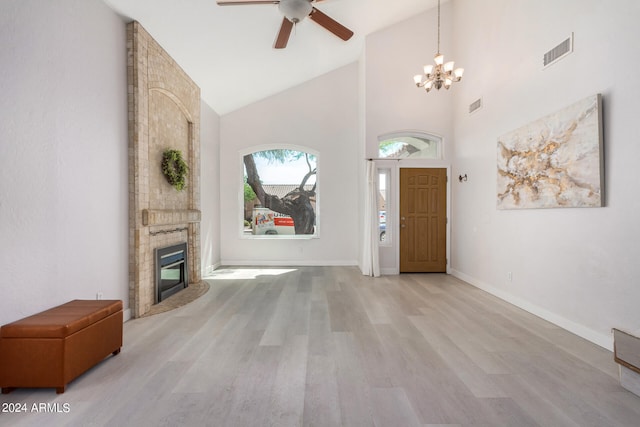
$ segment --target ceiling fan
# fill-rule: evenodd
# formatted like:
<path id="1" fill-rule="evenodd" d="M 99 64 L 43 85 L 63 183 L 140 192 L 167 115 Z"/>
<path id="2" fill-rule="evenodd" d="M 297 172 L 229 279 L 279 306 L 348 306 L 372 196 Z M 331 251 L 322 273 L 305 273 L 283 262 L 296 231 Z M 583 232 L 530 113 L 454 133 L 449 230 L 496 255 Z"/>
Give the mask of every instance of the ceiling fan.
<path id="1" fill-rule="evenodd" d="M 323 0 L 218 0 L 217 4 L 222 6 L 237 5 L 272 4 L 277 4 L 280 11 L 284 16 L 283 20 L 274 45 L 275 49 L 282 49 L 286 47 L 292 30 L 293 26 L 307 17 L 332 33 L 344 41 L 348 40 L 353 36 L 353 32 L 316 8 L 312 4 Z"/>

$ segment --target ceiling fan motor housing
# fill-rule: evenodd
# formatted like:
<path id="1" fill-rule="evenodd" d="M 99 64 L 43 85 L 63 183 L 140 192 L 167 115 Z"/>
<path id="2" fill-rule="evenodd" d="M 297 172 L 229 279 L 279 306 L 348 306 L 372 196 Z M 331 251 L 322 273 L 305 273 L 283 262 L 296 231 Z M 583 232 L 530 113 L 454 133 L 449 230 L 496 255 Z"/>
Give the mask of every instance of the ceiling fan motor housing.
<path id="1" fill-rule="evenodd" d="M 312 9 L 311 1 L 307 0 L 281 0 L 279 4 L 279 9 L 283 15 L 293 23 L 297 23 L 301 21 L 311 13 Z"/>

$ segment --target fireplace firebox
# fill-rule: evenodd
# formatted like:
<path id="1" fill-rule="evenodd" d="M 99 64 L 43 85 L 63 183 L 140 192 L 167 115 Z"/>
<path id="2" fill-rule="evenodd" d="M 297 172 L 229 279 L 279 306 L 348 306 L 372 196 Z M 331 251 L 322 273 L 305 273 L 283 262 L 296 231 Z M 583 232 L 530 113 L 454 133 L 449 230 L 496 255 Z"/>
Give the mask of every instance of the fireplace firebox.
<path id="1" fill-rule="evenodd" d="M 159 248 L 155 250 L 156 256 L 156 291 L 155 302 L 158 303 L 172 295 L 182 290 L 188 286 L 187 251 L 187 243 L 181 243 L 179 244 L 163 248 Z"/>

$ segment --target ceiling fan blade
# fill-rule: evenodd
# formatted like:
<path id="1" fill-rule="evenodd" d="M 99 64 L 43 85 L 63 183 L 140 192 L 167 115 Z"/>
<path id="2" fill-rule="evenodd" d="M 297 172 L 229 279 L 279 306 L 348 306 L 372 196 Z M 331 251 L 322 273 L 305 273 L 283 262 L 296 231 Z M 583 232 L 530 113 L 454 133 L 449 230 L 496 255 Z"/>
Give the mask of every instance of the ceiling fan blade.
<path id="1" fill-rule="evenodd" d="M 278 0 L 219 0 L 215 2 L 220 6 L 235 5 L 242 5 L 263 4 L 277 4 L 281 2 Z"/>
<path id="2" fill-rule="evenodd" d="M 329 31 L 338 37 L 345 41 L 349 40 L 353 36 L 354 32 L 350 30 L 327 15 L 320 11 L 314 7 L 309 17 L 309 18 Z"/>
<path id="3" fill-rule="evenodd" d="M 275 49 L 282 49 L 286 47 L 292 30 L 294 24 L 285 17 L 282 22 L 282 24 L 276 39 L 274 46 Z"/>

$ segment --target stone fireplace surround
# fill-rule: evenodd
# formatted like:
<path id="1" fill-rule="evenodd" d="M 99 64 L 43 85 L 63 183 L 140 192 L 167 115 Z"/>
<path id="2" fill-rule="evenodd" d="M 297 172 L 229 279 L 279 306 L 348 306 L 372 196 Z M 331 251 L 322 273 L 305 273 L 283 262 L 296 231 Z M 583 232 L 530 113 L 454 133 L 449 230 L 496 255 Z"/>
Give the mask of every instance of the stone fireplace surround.
<path id="1" fill-rule="evenodd" d="M 140 317 L 149 311 L 154 302 L 155 272 L 155 249 L 187 241 L 188 259 L 188 275 L 190 284 L 200 282 L 200 164 L 200 89 L 137 21 L 127 24 L 127 56 L 129 135 L 129 291 L 130 307 L 133 317 Z M 166 180 L 161 171 L 162 152 L 168 148 L 180 150 L 189 167 L 186 188 L 182 191 L 175 190 Z"/>

